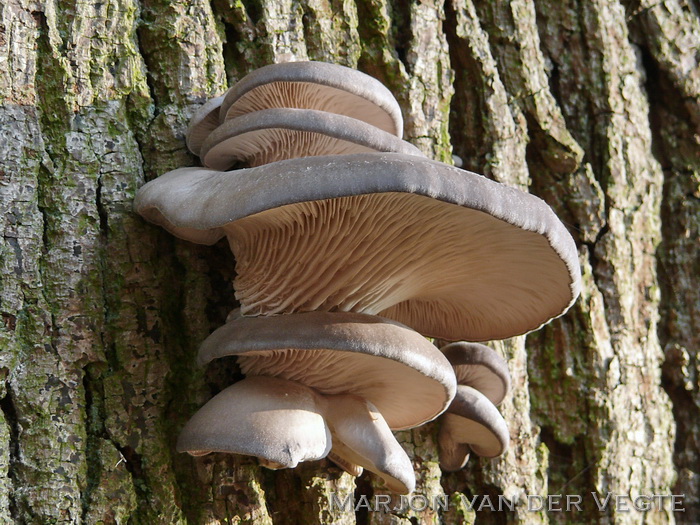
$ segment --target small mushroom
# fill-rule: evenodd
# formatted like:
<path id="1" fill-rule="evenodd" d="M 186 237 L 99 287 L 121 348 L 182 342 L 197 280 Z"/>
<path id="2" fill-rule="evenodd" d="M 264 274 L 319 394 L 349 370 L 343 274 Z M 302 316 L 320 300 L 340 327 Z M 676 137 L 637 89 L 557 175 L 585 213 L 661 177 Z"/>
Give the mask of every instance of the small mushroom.
<path id="1" fill-rule="evenodd" d="M 223 95 L 208 101 L 197 110 L 191 120 L 186 135 L 186 143 L 189 150 L 196 155 L 200 155 L 201 146 L 212 131 L 218 127 L 219 123 L 219 112 L 221 104 L 223 100 Z"/>
<path id="2" fill-rule="evenodd" d="M 312 389 L 298 383 L 270 377 L 250 377 L 238 382 L 222 391 L 203 406 L 186 424 L 178 439 L 176 450 L 198 456 L 213 452 L 226 452 L 259 457 L 264 466 L 271 468 L 288 468 L 296 466 L 300 462 L 320 459 L 326 456 L 332 447 L 331 434 L 322 414 L 324 406 Z"/>
<path id="3" fill-rule="evenodd" d="M 293 159 L 228 173 L 189 168 L 172 171 L 146 184 L 138 193 L 134 205 L 140 214 L 179 236 L 196 242 L 212 243 L 226 234 L 237 261 L 237 276 L 234 285 L 243 315 L 267 315 L 318 310 L 357 311 L 395 319 L 426 335 L 444 339 L 480 341 L 505 338 L 528 332 L 565 313 L 580 291 L 580 269 L 574 240 L 549 207 L 539 198 L 472 173 L 420 157 L 396 153 L 365 153 Z"/>
<path id="4" fill-rule="evenodd" d="M 237 160 L 255 166 L 292 158 L 380 151 L 404 153 L 410 155 L 424 156 L 416 147 L 376 127 L 354 118 L 318 110 L 281 108 L 256 111 L 224 122 L 209 134 L 202 146 L 200 155 L 205 166 L 220 170 L 229 169 Z"/>
<path id="5" fill-rule="evenodd" d="M 299 382 L 325 395 L 355 395 L 370 402 L 382 415 L 391 429 L 398 430 L 413 428 L 433 419 L 445 410 L 453 398 L 456 386 L 454 373 L 447 359 L 421 335 L 397 322 L 370 315 L 340 312 L 311 312 L 270 317 L 243 317 L 235 318 L 213 332 L 201 345 L 197 363 L 204 365 L 217 358 L 236 355 L 245 376 L 269 376 Z"/>
<path id="6" fill-rule="evenodd" d="M 273 108 L 296 108 L 321 110 L 356 118 L 401 138 L 403 130 L 403 121 L 399 105 L 390 91 L 379 81 L 359 71 L 338 65 L 319 62 L 292 62 L 270 65 L 256 70 L 237 82 L 226 94 L 220 110 L 220 122 L 254 111 Z"/>
<path id="7" fill-rule="evenodd" d="M 472 387 L 484 395 L 495 405 L 499 405 L 508 393 L 511 386 L 511 378 L 506 361 L 496 352 L 487 346 L 478 343 L 456 342 L 445 346 L 440 349 L 454 368 L 458 384 Z"/>
<path id="8" fill-rule="evenodd" d="M 325 416 L 332 433 L 333 445 L 330 458 L 351 474 L 358 475 L 362 473 L 362 467 L 380 476 L 385 482 L 389 489 L 400 494 L 411 493 L 415 487 L 415 476 L 410 458 L 396 440 L 383 416 L 372 403 L 358 396 L 350 395 L 338 395 L 336 396 L 324 396 L 327 403 Z"/>
<path id="9" fill-rule="evenodd" d="M 482 394 L 477 390 L 468 386 L 458 385 L 456 396 L 445 414 L 441 418 L 441 423 L 438 439 L 440 450 L 440 465 L 443 470 L 450 471 L 460 470 L 468 461 L 470 450 L 480 456 L 490 458 L 496 457 L 502 454 L 507 450 L 509 443 L 509 434 L 507 426 L 503 418 L 495 406 Z"/>

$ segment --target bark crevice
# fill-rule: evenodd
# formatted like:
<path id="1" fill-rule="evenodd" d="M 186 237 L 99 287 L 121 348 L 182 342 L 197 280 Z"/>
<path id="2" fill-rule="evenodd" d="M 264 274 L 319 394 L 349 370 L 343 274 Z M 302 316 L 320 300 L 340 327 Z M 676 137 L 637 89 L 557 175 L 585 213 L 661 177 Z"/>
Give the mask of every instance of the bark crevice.
<path id="1" fill-rule="evenodd" d="M 22 518 L 17 503 L 15 493 L 21 487 L 21 483 L 18 479 L 15 470 L 15 465 L 19 465 L 21 461 L 19 448 L 20 446 L 20 428 L 16 408 L 12 398 L 12 391 L 10 385 L 5 384 L 6 392 L 4 397 L 0 399 L 0 410 L 2 411 L 5 422 L 9 430 L 9 459 L 7 472 L 7 476 L 12 484 L 10 493 L 8 495 L 10 516 L 15 523 L 20 523 Z"/>

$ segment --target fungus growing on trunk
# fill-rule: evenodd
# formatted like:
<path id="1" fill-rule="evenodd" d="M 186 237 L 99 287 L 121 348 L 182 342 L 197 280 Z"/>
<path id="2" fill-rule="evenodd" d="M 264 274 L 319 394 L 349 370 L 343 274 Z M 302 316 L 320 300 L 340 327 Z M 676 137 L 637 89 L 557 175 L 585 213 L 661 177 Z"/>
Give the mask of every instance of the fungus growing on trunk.
<path id="1" fill-rule="evenodd" d="M 236 295 L 244 316 L 313 311 L 355 311 L 393 318 L 423 334 L 444 339 L 480 341 L 506 338 L 529 332 L 565 312 L 579 294 L 580 276 L 576 247 L 566 229 L 543 200 L 475 174 L 420 157 L 394 153 L 369 153 L 293 159 L 227 173 L 188 167 L 172 171 L 144 185 L 134 202 L 138 213 L 185 239 L 210 245 L 226 234 L 237 261 Z"/>
<path id="2" fill-rule="evenodd" d="M 253 166 L 294 158 L 369 152 L 395 152 L 419 156 L 424 156 L 415 146 L 371 125 L 351 117 L 316 110 L 280 108 L 257 111 L 226 121 L 211 132 L 202 145 L 200 154 L 203 164 L 207 167 L 220 170 L 228 169 L 238 161 Z"/>
<path id="3" fill-rule="evenodd" d="M 457 384 L 469 386 L 477 390 L 484 395 L 495 405 L 499 405 L 509 392 L 511 385 L 511 378 L 506 361 L 494 350 L 484 345 L 477 343 L 456 342 L 443 346 L 441 350 L 452 366 L 456 375 Z"/>
<path id="4" fill-rule="evenodd" d="M 213 115 L 218 101 L 200 109 L 192 123 L 189 142 L 208 166 L 223 169 L 240 160 L 258 165 L 229 172 L 186 167 L 162 175 L 138 190 L 134 209 L 179 237 L 208 245 L 226 236 L 236 258 L 235 294 L 241 309 L 203 343 L 199 357 L 201 364 L 226 355 L 236 355 L 247 378 L 214 397 L 186 425 L 177 447 L 195 454 L 218 450 L 254 455 L 266 466 L 280 467 L 326 456 L 356 476 L 363 467 L 380 475 L 392 491 L 411 492 L 415 483 L 411 463 L 390 430 L 410 428 L 437 417 L 449 404 L 440 432 L 441 460 L 447 468 L 461 468 L 470 450 L 485 456 L 497 455 L 507 448 L 508 434 L 503 419 L 491 401 L 470 386 L 458 386 L 455 400 L 456 376 L 475 384 L 499 403 L 509 388 L 504 365 L 485 350 L 476 350 L 484 370 L 467 373 L 463 350 L 445 350 L 452 363 L 419 334 L 450 340 L 491 340 L 527 333 L 565 312 L 579 294 L 580 272 L 574 241 L 549 207 L 537 197 L 424 157 L 401 139 L 402 120 L 398 105 L 388 90 L 367 75 L 339 66 L 312 62 L 268 66 L 247 76 L 229 90 L 220 103 L 218 126 Z M 299 410 L 306 413 L 282 433 L 271 426 Z M 261 443 L 230 445 L 227 434 Z M 251 404 L 244 401 L 252 395 L 261 397 Z M 235 418 L 244 428 L 230 428 Z"/>
<path id="5" fill-rule="evenodd" d="M 403 120 L 400 108 L 391 92 L 379 81 L 363 73 L 343 66 L 319 62 L 292 62 L 266 66 L 250 73 L 238 82 L 226 93 L 220 109 L 220 122 L 254 111 L 273 108 L 292 108 L 315 109 L 353 117 L 401 138 L 403 133 Z"/>
<path id="6" fill-rule="evenodd" d="M 263 377 L 251 377 L 238 382 L 219 393 L 202 407 L 188 422 L 180 434 L 176 450 L 194 455 L 203 455 L 212 452 L 227 452 L 259 457 L 263 465 L 269 468 L 291 468 L 304 461 L 321 459 L 327 455 L 331 447 L 331 434 L 322 415 L 323 407 L 316 393 L 311 389 L 298 383 L 277 378 Z"/>
<path id="7" fill-rule="evenodd" d="M 438 437 L 440 449 L 440 465 L 443 470 L 454 471 L 463 468 L 469 457 L 470 451 L 480 456 L 490 458 L 496 457 L 502 454 L 507 450 L 509 443 L 509 434 L 505 421 L 493 403 L 476 389 L 468 386 L 458 385 L 456 395 L 446 414 L 441 417 L 441 425 Z"/>
<path id="8" fill-rule="evenodd" d="M 371 401 L 394 431 L 413 428 L 433 419 L 443 412 L 453 400 L 456 384 L 452 366 L 442 353 L 421 335 L 397 322 L 374 316 L 352 313 L 311 312 L 270 317 L 242 317 L 232 320 L 212 333 L 201 345 L 197 361 L 202 366 L 217 358 L 235 355 L 245 376 L 270 376 L 298 382 L 326 395 L 351 394 Z"/>
<path id="9" fill-rule="evenodd" d="M 390 431 L 413 428 L 433 419 L 443 412 L 454 396 L 456 385 L 451 365 L 439 350 L 416 332 L 396 322 L 374 316 L 351 313 L 310 312 L 272 317 L 235 317 L 209 336 L 200 347 L 198 362 L 202 367 L 214 359 L 226 356 L 236 356 L 243 372 L 248 377 L 273 377 L 309 387 L 324 399 L 325 411 L 320 411 L 334 436 L 330 458 L 351 474 L 359 474 L 358 465 L 381 476 L 392 490 L 403 492 L 410 491 L 415 482 L 409 459 Z M 223 420 L 229 420 L 225 406 L 217 404 L 217 412 Z M 281 436 L 275 446 L 284 448 L 282 441 L 288 436 Z M 295 449 L 296 437 L 292 434 L 290 448 Z M 206 404 L 202 410 L 211 411 Z"/>
<path id="10" fill-rule="evenodd" d="M 186 135 L 186 145 L 190 151 L 199 156 L 202 145 L 205 140 L 209 135 L 213 131 L 219 126 L 219 113 L 221 104 L 223 100 L 223 95 L 208 101 L 197 110 L 191 120 Z"/>

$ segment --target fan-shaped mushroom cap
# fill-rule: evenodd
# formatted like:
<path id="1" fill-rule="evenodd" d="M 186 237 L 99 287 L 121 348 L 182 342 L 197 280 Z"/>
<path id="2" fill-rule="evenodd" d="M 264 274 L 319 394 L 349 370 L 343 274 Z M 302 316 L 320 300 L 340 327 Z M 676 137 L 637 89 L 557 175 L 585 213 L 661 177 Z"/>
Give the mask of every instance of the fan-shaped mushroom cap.
<path id="1" fill-rule="evenodd" d="M 281 108 L 256 111 L 224 122 L 208 136 L 201 148 L 202 163 L 207 167 L 220 170 L 228 169 L 239 160 L 255 166 L 292 158 L 371 152 L 393 152 L 424 156 L 416 147 L 376 127 L 354 118 L 318 110 Z"/>
<path id="2" fill-rule="evenodd" d="M 226 452 L 259 457 L 263 465 L 273 468 L 291 468 L 304 461 L 320 459 L 326 456 L 331 448 L 331 434 L 321 414 L 323 407 L 314 391 L 303 385 L 282 379 L 266 377 L 251 377 L 230 386 L 206 403 L 186 424 L 178 439 L 177 450 L 195 455 L 202 455 L 212 452 Z"/>
<path id="3" fill-rule="evenodd" d="M 469 386 L 477 390 L 487 397 L 493 404 L 497 405 L 501 403 L 510 390 L 511 378 L 506 361 L 496 352 L 487 346 L 478 343 L 456 342 L 445 346 L 440 349 L 454 368 L 458 384 Z"/>
<path id="4" fill-rule="evenodd" d="M 325 396 L 328 405 L 325 411 L 326 420 L 332 432 L 333 445 L 331 459 L 339 462 L 340 466 L 353 473 L 349 469 L 359 465 L 378 475 L 383 479 L 390 490 L 402 494 L 407 494 L 415 489 L 415 476 L 411 461 L 392 433 L 380 411 L 370 402 L 357 396 L 349 395 Z"/>
<path id="5" fill-rule="evenodd" d="M 199 156 L 201 147 L 205 140 L 213 130 L 219 126 L 219 110 L 224 97 L 222 96 L 209 100 L 196 111 L 189 124 L 186 134 L 186 143 L 191 152 Z"/>
<path id="6" fill-rule="evenodd" d="M 253 71 L 238 82 L 226 93 L 220 112 L 220 122 L 254 111 L 273 108 L 300 108 L 321 110 L 348 116 L 361 120 L 401 138 L 403 131 L 403 121 L 399 105 L 390 91 L 378 80 L 359 71 L 338 65 L 320 62 L 292 62 L 270 65 Z"/>
<path id="7" fill-rule="evenodd" d="M 234 319 L 211 334 L 200 347 L 198 362 L 203 365 L 216 358 L 233 355 L 237 356 L 242 370 L 246 375 L 274 376 L 302 383 L 325 395 L 352 394 L 362 397 L 377 407 L 392 429 L 414 428 L 436 417 L 445 410 L 453 398 L 456 385 L 453 369 L 442 353 L 418 333 L 394 321 L 370 315 L 339 312 L 310 312 L 270 317 L 245 317 Z"/>
<path id="8" fill-rule="evenodd" d="M 227 234 L 237 261 L 236 293 L 244 315 L 270 314 L 317 310 L 359 311 L 395 319 L 426 335 L 452 340 L 498 340 L 531 331 L 566 311 L 580 291 L 580 269 L 574 240 L 549 207 L 539 198 L 466 171 L 420 157 L 391 153 L 367 153 L 287 160 L 231 173 L 192 169 L 174 170 L 146 184 L 138 193 L 134 205 L 140 214 L 179 236 L 197 242 L 210 243 Z"/>
<path id="9" fill-rule="evenodd" d="M 459 385 L 457 389 L 457 393 L 446 414 L 441 417 L 441 426 L 438 438 L 440 449 L 440 464 L 443 470 L 454 471 L 462 469 L 468 459 L 470 450 L 480 456 L 491 458 L 503 454 L 509 445 L 509 433 L 506 423 L 495 406 L 480 392 L 470 387 Z"/>

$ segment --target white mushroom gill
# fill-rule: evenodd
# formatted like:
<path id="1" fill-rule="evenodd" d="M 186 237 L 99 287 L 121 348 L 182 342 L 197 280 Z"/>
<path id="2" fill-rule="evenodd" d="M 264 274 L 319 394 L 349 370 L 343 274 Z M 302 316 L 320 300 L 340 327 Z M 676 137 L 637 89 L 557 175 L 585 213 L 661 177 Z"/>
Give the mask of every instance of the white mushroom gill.
<path id="1" fill-rule="evenodd" d="M 551 256 L 551 247 L 541 234 L 525 231 L 482 212 L 408 193 L 383 193 L 347 197 L 289 205 L 263 212 L 224 226 L 237 261 L 237 275 L 234 285 L 243 315 L 266 315 L 310 311 L 348 311 L 378 314 L 395 319 L 426 335 L 457 339 L 467 334 L 473 340 L 497 339 L 505 330 L 508 336 L 529 331 L 539 326 L 543 317 L 559 316 L 560 305 L 569 301 L 569 271 L 562 260 Z"/>
<path id="2" fill-rule="evenodd" d="M 296 108 L 315 109 L 348 116 L 361 120 L 378 128 L 400 137 L 403 130 L 397 129 L 395 120 L 387 113 L 379 108 L 372 102 L 364 98 L 340 89 L 308 82 L 292 82 L 286 81 L 266 84 L 257 87 L 240 97 L 235 102 L 228 110 L 222 121 L 240 116 L 250 112 L 273 108 Z"/>
<path id="3" fill-rule="evenodd" d="M 224 170 L 229 168 L 237 161 L 242 161 L 251 166 L 258 166 L 281 160 L 296 158 L 369 152 L 376 151 L 370 147 L 314 132 L 275 128 L 247 132 L 241 141 L 241 137 L 234 137 L 235 140 L 224 140 L 207 151 L 204 160 L 207 167 Z M 231 142 L 236 142 L 233 148 Z"/>
<path id="4" fill-rule="evenodd" d="M 356 477 L 361 475 L 364 470 L 361 466 L 351 462 L 345 459 L 340 455 L 331 450 L 327 457 L 331 461 L 351 475 Z"/>
<path id="5" fill-rule="evenodd" d="M 311 109 L 277 108 L 257 111 L 227 121 L 212 131 L 202 145 L 200 155 L 205 166 L 221 170 L 229 168 L 236 162 L 245 162 L 254 166 L 295 158 L 360 153 L 373 151 L 402 153 L 424 157 L 422 153 L 413 145 L 358 119 Z"/>

